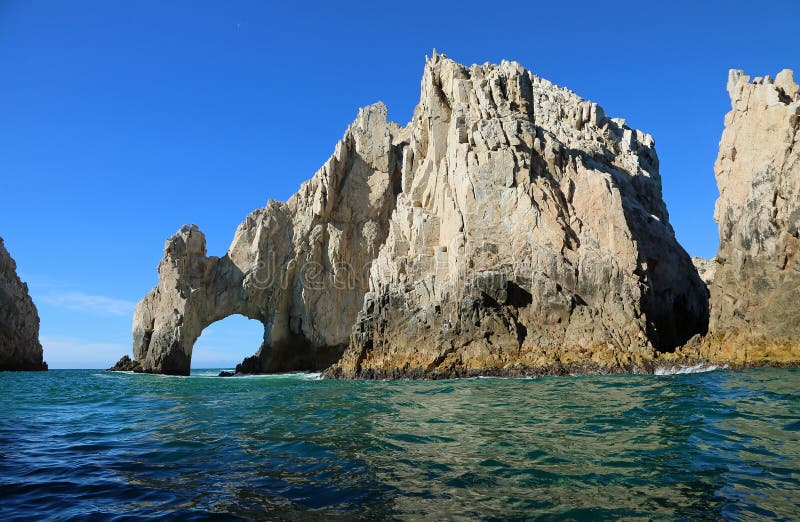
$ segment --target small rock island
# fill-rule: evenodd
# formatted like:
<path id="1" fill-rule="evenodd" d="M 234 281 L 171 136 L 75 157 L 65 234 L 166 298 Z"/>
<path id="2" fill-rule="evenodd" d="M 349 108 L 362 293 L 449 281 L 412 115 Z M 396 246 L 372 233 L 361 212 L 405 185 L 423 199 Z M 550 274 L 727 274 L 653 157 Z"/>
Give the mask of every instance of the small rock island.
<path id="1" fill-rule="evenodd" d="M 14 260 L 6 249 L 2 238 L 0 238 L 0 371 L 32 371 L 47 370 L 47 365 L 43 360 L 43 350 L 39 340 L 39 319 L 38 312 L 28 292 L 27 284 L 22 282 L 16 272 L 17 268 Z"/>

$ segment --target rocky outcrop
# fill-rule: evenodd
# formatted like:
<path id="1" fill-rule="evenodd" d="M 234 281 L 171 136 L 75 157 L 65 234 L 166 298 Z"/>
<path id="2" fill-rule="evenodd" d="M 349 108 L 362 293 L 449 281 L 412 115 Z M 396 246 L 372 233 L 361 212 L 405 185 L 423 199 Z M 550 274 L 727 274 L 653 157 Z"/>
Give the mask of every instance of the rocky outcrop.
<path id="1" fill-rule="evenodd" d="M 401 189 L 389 227 L 389 233 L 370 271 L 370 287 L 345 356 L 325 374 L 336 377 L 445 377 L 481 374 L 520 374 L 646 370 L 658 351 L 671 351 L 695 334 L 705 332 L 708 315 L 707 291 L 685 251 L 677 243 L 664 205 L 653 138 L 605 115 L 601 107 L 530 73 L 516 63 L 465 67 L 436 54 L 425 66 L 420 102 L 402 140 Z"/>
<path id="2" fill-rule="evenodd" d="M 117 363 L 106 371 L 111 371 L 132 372 L 141 373 L 142 369 L 140 363 L 137 361 L 132 359 L 127 355 L 123 355 Z"/>
<path id="3" fill-rule="evenodd" d="M 702 341 L 698 339 L 681 351 L 685 354 L 714 361 L 741 364 L 787 363 L 800 361 L 800 261 L 796 257 L 800 240 L 800 103 L 799 89 L 790 70 L 781 71 L 774 80 L 769 77 L 751 79 L 741 71 L 731 70 L 727 84 L 733 108 L 726 116 L 715 171 L 720 195 L 715 207 L 715 218 L 719 225 L 720 245 L 716 261 L 716 273 L 710 286 L 711 308 L 709 335 Z"/>
<path id="4" fill-rule="evenodd" d="M 323 369 L 339 359 L 345 347 L 368 286 L 366 272 L 384 242 L 399 186 L 399 158 L 395 141 L 402 128 L 387 121 L 386 107 L 381 103 L 362 109 L 324 166 L 286 203 L 270 201 L 266 207 L 252 212 L 237 230 L 228 252 L 222 257 L 207 256 L 205 236 L 195 225 L 185 226 L 166 242 L 163 258 L 158 268 L 159 283 L 136 307 L 133 324 L 133 354 L 145 372 L 188 374 L 194 342 L 206 326 L 229 315 L 240 314 L 264 323 L 264 340 L 256 355 L 242 362 L 236 372 L 252 373 Z"/>
<path id="5" fill-rule="evenodd" d="M 251 214 L 239 227 L 226 256 L 207 257 L 204 236 L 196 226 L 186 226 L 166 242 L 157 285 L 137 306 L 133 324 L 134 354 L 144 371 L 187 374 L 194 342 L 206 326 L 233 313 L 263 322 L 264 341 L 257 354 L 236 367 L 238 373 L 322 369 L 336 362 L 325 374 L 338 377 L 394 377 L 647 369 L 658 351 L 671 351 L 696 333 L 705 333 L 708 317 L 707 291 L 689 257 L 677 243 L 664 205 L 653 138 L 605 115 L 601 107 L 532 74 L 516 63 L 464 67 L 436 53 L 424 69 L 420 102 L 408 127 L 388 123 L 381 103 L 362 110 L 337 146 L 329 162 L 286 203 L 273 202 Z"/>
<path id="6" fill-rule="evenodd" d="M 6 249 L 2 238 L 0 238 L 0 370 L 46 370 L 47 366 L 43 359 L 43 351 L 39 339 L 39 319 L 37 310 L 29 294 L 27 285 L 20 280 L 16 272 L 16 263 Z"/>

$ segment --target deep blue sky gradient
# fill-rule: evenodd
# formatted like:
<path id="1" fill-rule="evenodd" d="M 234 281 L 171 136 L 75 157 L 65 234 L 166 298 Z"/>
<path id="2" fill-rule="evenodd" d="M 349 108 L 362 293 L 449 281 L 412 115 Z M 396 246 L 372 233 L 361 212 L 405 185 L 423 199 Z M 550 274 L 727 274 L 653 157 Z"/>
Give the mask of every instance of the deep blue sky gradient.
<path id="1" fill-rule="evenodd" d="M 640 2 L 506 2 L 298 3 L 178 1 L 0 1 L 0 231 L 39 307 L 45 356 L 54 367 L 103 367 L 129 351 L 132 305 L 155 284 L 164 241 L 184 223 L 197 223 L 208 237 L 209 254 L 222 256 L 243 216 L 272 199 L 287 199 L 325 160 L 360 107 L 382 99 L 394 121 L 407 122 L 418 99 L 424 57 L 434 48 L 465 64 L 517 60 L 531 71 L 602 105 L 610 117 L 625 117 L 630 125 L 654 135 L 661 162 L 664 194 L 678 238 L 692 255 L 713 256 L 719 239 L 712 217 L 717 192 L 712 170 L 725 115 L 730 106 L 725 87 L 728 68 L 743 68 L 750 76 L 774 75 L 783 68 L 800 69 L 799 1 Z M 209 328 L 195 354 L 195 366 L 229 366 L 258 348 L 261 327 L 233 318 Z"/>

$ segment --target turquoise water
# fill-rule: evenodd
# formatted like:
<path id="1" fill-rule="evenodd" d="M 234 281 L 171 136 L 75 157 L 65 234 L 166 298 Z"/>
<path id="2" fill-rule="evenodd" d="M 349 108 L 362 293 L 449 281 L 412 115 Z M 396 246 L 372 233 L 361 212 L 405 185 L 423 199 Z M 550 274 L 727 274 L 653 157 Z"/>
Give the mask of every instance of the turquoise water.
<path id="1" fill-rule="evenodd" d="M 175 519 L 239 518 L 318 519 L 596 519 L 630 517 L 665 519 L 800 518 L 800 371 L 761 369 L 662 376 L 556 377 L 533 379 L 472 379 L 431 382 L 357 382 L 316 380 L 313 375 L 231 378 L 197 374 L 187 378 L 57 369 L 46 373 L 0 373 L 0 517 L 34 519 L 171 517 Z"/>

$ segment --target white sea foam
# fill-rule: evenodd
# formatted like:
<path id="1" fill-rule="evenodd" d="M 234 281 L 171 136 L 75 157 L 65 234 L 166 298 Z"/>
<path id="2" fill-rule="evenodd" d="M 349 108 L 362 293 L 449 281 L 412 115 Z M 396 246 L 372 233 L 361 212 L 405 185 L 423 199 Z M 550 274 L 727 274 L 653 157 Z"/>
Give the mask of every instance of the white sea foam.
<path id="1" fill-rule="evenodd" d="M 711 364 L 700 363 L 698 364 L 689 366 L 684 365 L 661 367 L 656 368 L 654 372 L 655 375 L 667 375 L 688 374 L 709 372 L 721 369 L 726 369 L 727 365 L 720 366 Z"/>
<path id="2" fill-rule="evenodd" d="M 238 374 L 231 378 L 242 379 L 287 379 L 310 380 L 317 380 L 321 378 L 321 373 L 303 372 L 286 372 L 288 373 L 265 374 Z M 192 373 L 191 377 L 210 378 L 218 378 L 221 371 L 233 371 L 232 369 L 228 370 L 219 369 L 217 370 L 203 370 Z"/>
<path id="3" fill-rule="evenodd" d="M 288 373 L 284 373 L 261 375 L 256 375 L 244 376 L 247 377 L 260 377 L 276 379 L 288 379 L 311 380 L 317 380 L 321 378 L 321 372 L 311 373 L 313 372 L 290 372 Z"/>

